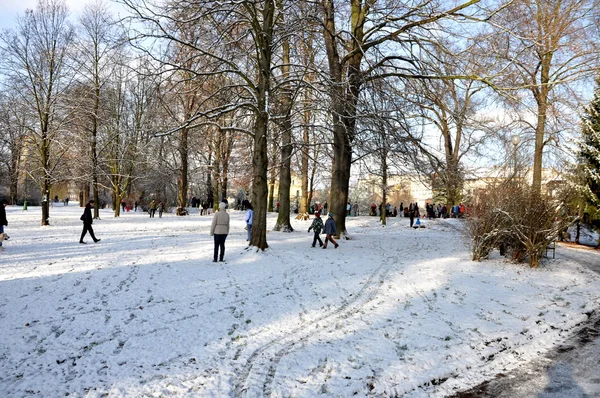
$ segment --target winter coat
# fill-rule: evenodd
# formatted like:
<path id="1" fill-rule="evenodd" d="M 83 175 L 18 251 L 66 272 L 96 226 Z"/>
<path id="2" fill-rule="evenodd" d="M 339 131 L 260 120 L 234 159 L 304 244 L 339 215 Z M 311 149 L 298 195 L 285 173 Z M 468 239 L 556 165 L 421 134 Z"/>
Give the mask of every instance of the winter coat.
<path id="1" fill-rule="evenodd" d="M 337 228 L 334 219 L 331 217 L 329 217 L 326 222 L 324 228 L 324 233 L 328 235 L 337 235 Z"/>
<path id="2" fill-rule="evenodd" d="M 321 218 L 316 216 L 308 230 L 309 233 L 313 229 L 315 233 L 320 234 L 323 228 L 323 222 Z"/>
<path id="3" fill-rule="evenodd" d="M 253 221 L 253 211 L 252 209 L 248 209 L 246 213 L 245 220 L 248 225 L 252 225 Z"/>
<path id="4" fill-rule="evenodd" d="M 156 208 L 156 204 L 154 200 L 152 200 L 149 205 L 149 209 L 151 210 L 155 210 Z"/>
<path id="5" fill-rule="evenodd" d="M 92 208 L 90 203 L 87 203 L 84 209 L 84 212 L 81 218 L 84 224 L 88 225 L 92 225 L 93 223 L 93 219 L 91 209 Z"/>
<path id="6" fill-rule="evenodd" d="M 211 226 L 210 233 L 211 237 L 216 234 L 219 235 L 228 235 L 229 231 L 230 223 L 230 219 L 229 215 L 224 208 L 218 210 L 214 215 Z"/>
<path id="7" fill-rule="evenodd" d="M 7 220 L 5 207 L 3 203 L 0 203 L 0 225 L 7 226 L 8 224 Z"/>

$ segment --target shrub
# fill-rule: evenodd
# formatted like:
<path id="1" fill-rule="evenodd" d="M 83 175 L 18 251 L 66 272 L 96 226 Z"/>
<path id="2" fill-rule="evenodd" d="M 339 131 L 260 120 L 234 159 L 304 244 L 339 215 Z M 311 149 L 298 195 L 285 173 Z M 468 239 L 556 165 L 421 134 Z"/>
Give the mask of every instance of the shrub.
<path id="1" fill-rule="evenodd" d="M 472 260 L 478 261 L 487 258 L 492 251 L 498 247 L 506 252 L 514 261 L 521 262 L 527 259 L 531 267 L 537 267 L 547 247 L 574 220 L 565 214 L 561 198 L 554 199 L 536 193 L 529 186 L 512 181 L 508 181 L 478 192 L 475 197 L 474 203 L 470 204 L 471 210 L 468 217 L 468 229 L 471 239 Z"/>

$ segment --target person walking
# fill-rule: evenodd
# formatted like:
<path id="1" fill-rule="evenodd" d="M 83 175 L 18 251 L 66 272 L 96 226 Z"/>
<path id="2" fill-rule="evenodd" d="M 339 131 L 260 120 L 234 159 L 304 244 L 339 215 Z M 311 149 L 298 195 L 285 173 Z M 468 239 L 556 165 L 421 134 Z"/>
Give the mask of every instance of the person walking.
<path id="1" fill-rule="evenodd" d="M 218 210 L 213 217 L 210 231 L 210 235 L 214 237 L 214 251 L 213 262 L 217 262 L 217 257 L 220 261 L 224 261 L 225 243 L 229 231 L 230 223 L 230 219 L 229 215 L 226 211 L 226 203 L 220 201 Z"/>
<path id="2" fill-rule="evenodd" d="M 91 209 L 95 202 L 92 198 L 85 206 L 84 212 L 80 218 L 81 221 L 83 221 L 83 230 L 80 239 L 79 244 L 83 244 L 87 243 L 83 240 L 87 232 L 89 233 L 95 243 L 99 242 L 101 239 L 96 238 L 92 227 L 93 219 Z"/>
<path id="3" fill-rule="evenodd" d="M 308 230 L 309 234 L 312 229 L 314 232 L 314 236 L 312 245 L 313 249 L 316 245 L 317 240 L 318 241 L 321 248 L 324 244 L 319 236 L 323 228 L 323 222 L 320 216 L 320 214 L 318 211 L 314 213 L 315 218 L 314 218 L 312 223 Z"/>
<path id="4" fill-rule="evenodd" d="M 156 203 L 154 199 L 150 202 L 149 207 L 149 212 L 150 218 L 154 218 L 154 217 L 156 210 Z"/>
<path id="5" fill-rule="evenodd" d="M 410 221 L 410 227 L 412 228 L 414 223 L 415 213 L 415 209 L 413 204 L 411 202 L 408 209 L 408 213 Z"/>
<path id="6" fill-rule="evenodd" d="M 6 199 L 2 199 L 0 203 L 0 251 L 4 251 L 3 242 L 3 241 L 9 239 L 8 235 L 4 233 L 4 227 L 8 225 L 5 207 L 7 206 L 7 201 Z"/>
<path id="7" fill-rule="evenodd" d="M 247 241 L 251 241 L 251 235 L 253 219 L 253 210 L 252 206 L 250 202 L 245 203 L 245 205 L 247 209 L 245 219 L 247 230 Z"/>
<path id="8" fill-rule="evenodd" d="M 332 236 L 337 234 L 337 228 L 334 219 L 333 220 L 334 215 L 331 211 L 328 215 L 328 218 L 325 224 L 324 228 L 324 232 L 326 235 L 325 241 L 322 249 L 326 249 L 329 241 L 333 243 L 335 249 L 339 246 Z"/>
<path id="9" fill-rule="evenodd" d="M 137 212 L 138 205 L 138 201 L 136 199 L 134 202 L 134 212 Z"/>
<path id="10" fill-rule="evenodd" d="M 162 216 L 164 209 L 164 202 L 162 201 L 160 202 L 159 202 L 158 206 L 159 218 L 162 218 Z"/>

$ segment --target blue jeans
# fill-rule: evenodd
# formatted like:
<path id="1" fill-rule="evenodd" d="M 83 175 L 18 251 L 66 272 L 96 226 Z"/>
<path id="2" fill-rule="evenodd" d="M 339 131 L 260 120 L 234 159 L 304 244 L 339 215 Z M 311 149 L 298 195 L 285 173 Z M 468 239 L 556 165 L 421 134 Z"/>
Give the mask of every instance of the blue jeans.
<path id="1" fill-rule="evenodd" d="M 247 241 L 250 241 L 251 240 L 251 236 L 252 224 L 247 224 Z"/>
<path id="2" fill-rule="evenodd" d="M 0 225 L 0 234 L 3 234 L 4 232 L 4 226 L 2 225 Z M 2 242 L 3 240 L 4 239 L 0 240 L 0 246 L 2 246 Z"/>

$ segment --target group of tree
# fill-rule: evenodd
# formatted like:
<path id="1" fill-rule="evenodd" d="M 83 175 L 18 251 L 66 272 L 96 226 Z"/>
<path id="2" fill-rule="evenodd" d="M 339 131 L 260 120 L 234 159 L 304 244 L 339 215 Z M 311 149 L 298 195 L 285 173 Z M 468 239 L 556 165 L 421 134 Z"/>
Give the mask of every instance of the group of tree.
<path id="1" fill-rule="evenodd" d="M 507 143 L 508 129 L 520 128 L 524 139 L 520 151 L 531 156 L 534 192 L 540 193 L 543 158 L 559 146 L 565 132 L 575 129 L 577 89 L 597 71 L 596 3 L 592 0 L 464 0 L 442 1 L 416 0 L 311 0 L 165 1 L 119 0 L 124 13 L 117 19 L 101 1 L 88 4 L 76 18 L 70 19 L 64 0 L 39 0 L 36 8 L 17 18 L 15 28 L 0 34 L 0 131 L 5 175 L 10 176 L 10 197 L 15 201 L 23 169 L 42 194 L 42 225 L 49 223 L 49 197 L 54 184 L 70 181 L 95 198 L 97 217 L 100 189 L 109 189 L 116 217 L 123 197 L 153 194 L 174 199 L 178 213 L 186 206 L 191 186 L 202 187 L 201 197 L 215 205 L 226 197 L 232 179 L 249 194 L 255 213 L 250 245 L 266 249 L 267 213 L 277 200 L 281 207 L 274 230 L 290 231 L 290 186 L 293 172 L 300 177 L 302 190 L 298 211 L 308 212 L 317 175 L 327 175 L 328 202 L 342 236 L 349 237 L 345 222 L 353 164 L 380 178 L 382 197 L 386 200 L 389 177 L 404 173 L 437 180 L 442 201 L 451 206 L 460 200 L 464 158 L 476 155 L 488 145 Z M 485 116 L 495 112 L 507 115 L 504 119 Z M 278 184 L 279 198 L 268 196 Z"/>

